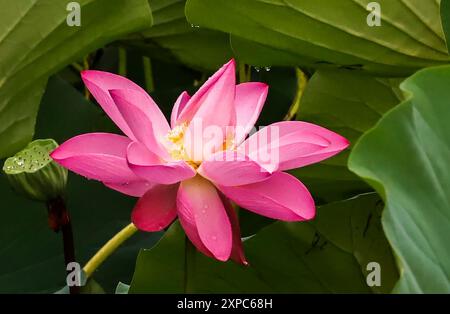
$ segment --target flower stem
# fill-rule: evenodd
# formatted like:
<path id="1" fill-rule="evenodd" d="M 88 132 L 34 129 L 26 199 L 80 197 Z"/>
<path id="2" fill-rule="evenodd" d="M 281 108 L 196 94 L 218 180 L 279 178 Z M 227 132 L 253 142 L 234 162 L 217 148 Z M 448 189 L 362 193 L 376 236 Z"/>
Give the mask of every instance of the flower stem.
<path id="1" fill-rule="evenodd" d="M 297 80 L 297 89 L 295 97 L 293 102 L 288 112 L 284 118 L 284 120 L 289 121 L 293 119 L 296 115 L 300 107 L 301 99 L 308 81 L 308 79 L 304 72 L 299 68 L 297 66 L 295 69 Z"/>
<path id="2" fill-rule="evenodd" d="M 245 64 L 246 63 L 240 62 L 239 65 L 239 83 L 242 83 L 249 82 L 251 78 L 250 75 L 251 77 L 250 67 Z"/>
<path id="3" fill-rule="evenodd" d="M 127 74 L 127 53 L 125 48 L 121 47 L 119 47 L 118 50 L 118 74 L 122 76 L 126 76 Z"/>
<path id="4" fill-rule="evenodd" d="M 88 263 L 84 266 L 83 271 L 88 279 L 100 265 L 122 244 L 134 234 L 135 234 L 138 230 L 133 223 L 131 223 L 125 227 L 115 235 L 87 262 Z"/>
<path id="5" fill-rule="evenodd" d="M 88 55 L 84 57 L 83 62 L 83 69 L 81 70 L 88 70 L 90 69 L 89 56 L 90 55 Z M 85 99 L 89 101 L 90 99 L 90 92 L 86 86 L 84 88 L 84 93 Z"/>
<path id="6" fill-rule="evenodd" d="M 143 63 L 145 79 L 146 89 L 148 93 L 152 93 L 155 89 L 154 83 L 152 66 L 151 59 L 148 57 L 144 56 L 143 59 Z"/>
<path id="7" fill-rule="evenodd" d="M 80 72 L 84 70 L 84 67 L 78 63 L 75 62 L 70 65 L 77 71 Z"/>
<path id="8" fill-rule="evenodd" d="M 53 231 L 57 232 L 61 231 L 62 233 L 63 244 L 64 260 L 66 266 L 71 263 L 76 261 L 75 256 L 74 240 L 73 235 L 71 223 L 69 213 L 64 202 L 63 198 L 59 197 L 58 198 L 51 200 L 47 202 L 48 216 L 48 222 L 49 226 Z M 79 294 L 80 290 L 78 286 L 70 286 L 69 288 L 70 294 Z"/>

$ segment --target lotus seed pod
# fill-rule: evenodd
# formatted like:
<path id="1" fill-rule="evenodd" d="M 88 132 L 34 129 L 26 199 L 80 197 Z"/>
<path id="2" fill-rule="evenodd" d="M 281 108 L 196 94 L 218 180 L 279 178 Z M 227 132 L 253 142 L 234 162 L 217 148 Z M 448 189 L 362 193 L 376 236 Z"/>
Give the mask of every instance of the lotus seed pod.
<path id="1" fill-rule="evenodd" d="M 48 201 L 63 196 L 65 190 L 68 174 L 67 170 L 54 162 L 48 154 L 59 145 L 52 139 L 43 139 L 33 141 L 15 155 L 7 159 L 4 164 L 3 169 L 11 185 L 15 191 L 31 199 L 41 201 Z"/>

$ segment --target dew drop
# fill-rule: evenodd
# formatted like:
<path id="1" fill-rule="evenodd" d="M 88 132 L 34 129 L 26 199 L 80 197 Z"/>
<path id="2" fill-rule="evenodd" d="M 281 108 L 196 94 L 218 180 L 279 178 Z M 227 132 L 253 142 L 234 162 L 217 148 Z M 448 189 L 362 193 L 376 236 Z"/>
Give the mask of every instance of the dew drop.
<path id="1" fill-rule="evenodd" d="M 256 71 L 256 72 L 260 72 L 261 68 L 259 67 L 254 67 Z"/>
<path id="2" fill-rule="evenodd" d="M 271 67 L 269 66 L 267 66 L 264 68 L 266 72 L 269 72 L 271 69 Z"/>

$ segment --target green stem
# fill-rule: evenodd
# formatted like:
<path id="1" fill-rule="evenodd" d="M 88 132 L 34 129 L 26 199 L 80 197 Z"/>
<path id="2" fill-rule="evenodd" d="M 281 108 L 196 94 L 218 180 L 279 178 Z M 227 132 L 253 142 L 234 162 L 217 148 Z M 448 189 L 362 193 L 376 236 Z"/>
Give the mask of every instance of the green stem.
<path id="1" fill-rule="evenodd" d="M 87 263 L 84 267 L 83 270 L 88 279 L 100 265 L 122 244 L 134 234 L 139 230 L 133 225 L 135 224 L 131 223 L 120 231 L 103 246 Z"/>
<path id="2" fill-rule="evenodd" d="M 239 83 L 243 83 L 248 82 L 247 77 L 247 71 L 245 63 L 240 62 L 239 65 Z"/>
<path id="3" fill-rule="evenodd" d="M 119 57 L 118 64 L 118 74 L 122 76 L 126 76 L 127 74 L 127 56 L 126 49 L 122 47 L 119 47 L 118 50 L 118 55 L 119 53 L 118 59 Z"/>
<path id="4" fill-rule="evenodd" d="M 89 70 L 90 67 L 89 62 L 89 55 L 87 55 L 83 60 L 83 70 Z M 84 89 L 84 93 L 85 99 L 89 101 L 90 99 L 90 91 L 89 91 L 86 86 Z"/>
<path id="5" fill-rule="evenodd" d="M 155 89 L 154 83 L 152 66 L 151 59 L 148 57 L 144 56 L 143 59 L 144 74 L 145 76 L 146 89 L 148 93 L 152 93 Z"/>
<path id="6" fill-rule="evenodd" d="M 47 201 L 48 217 L 48 222 L 50 227 L 53 231 L 57 232 L 61 231 L 62 233 L 64 260 L 66 268 L 68 264 L 76 262 L 75 255 L 75 251 L 73 234 L 72 229 L 69 212 L 67 209 L 64 199 L 60 197 Z M 78 286 L 70 286 L 69 289 L 70 294 L 79 294 L 80 290 Z"/>
<path id="7" fill-rule="evenodd" d="M 295 68 L 295 69 L 297 80 L 297 89 L 295 97 L 293 102 L 289 110 L 284 119 L 284 120 L 288 121 L 293 119 L 296 115 L 300 107 L 301 99 L 308 81 L 307 77 L 303 71 L 299 68 Z"/>
<path id="8" fill-rule="evenodd" d="M 240 62 L 239 65 L 239 82 L 242 83 L 249 82 L 251 79 L 251 67 L 242 62 Z"/>
<path id="9" fill-rule="evenodd" d="M 84 69 L 84 67 L 79 64 L 75 62 L 71 64 L 72 67 L 79 72 L 83 71 Z"/>

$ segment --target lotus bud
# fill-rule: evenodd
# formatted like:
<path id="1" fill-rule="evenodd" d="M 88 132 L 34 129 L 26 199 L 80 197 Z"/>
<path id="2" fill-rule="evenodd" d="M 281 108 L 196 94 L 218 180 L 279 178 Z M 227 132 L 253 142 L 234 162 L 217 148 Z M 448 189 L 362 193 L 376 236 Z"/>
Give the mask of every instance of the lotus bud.
<path id="1" fill-rule="evenodd" d="M 67 170 L 54 162 L 48 154 L 59 145 L 52 139 L 39 139 L 28 144 L 25 148 L 6 160 L 4 164 L 3 169 L 11 185 L 15 191 L 31 199 L 46 202 L 63 196 L 65 190 L 68 174 Z"/>

